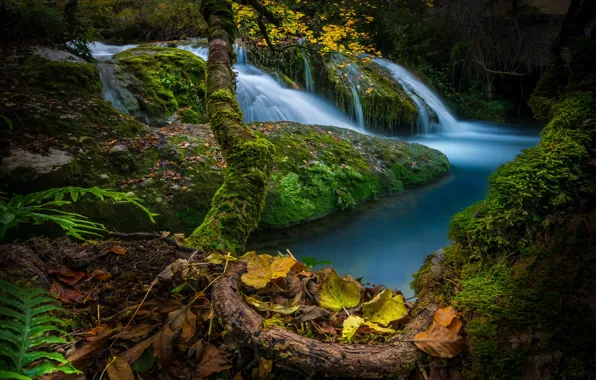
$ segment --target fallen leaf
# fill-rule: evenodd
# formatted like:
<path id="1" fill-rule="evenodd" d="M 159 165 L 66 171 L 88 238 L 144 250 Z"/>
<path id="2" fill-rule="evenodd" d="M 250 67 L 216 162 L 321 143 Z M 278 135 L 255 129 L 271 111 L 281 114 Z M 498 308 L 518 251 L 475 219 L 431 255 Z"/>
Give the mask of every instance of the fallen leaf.
<path id="1" fill-rule="evenodd" d="M 438 309 L 435 313 L 433 317 L 433 321 L 440 325 L 445 327 L 455 334 L 458 334 L 462 326 L 462 323 L 458 316 L 457 312 L 453 307 L 449 306 L 449 307 Z"/>
<path id="2" fill-rule="evenodd" d="M 111 274 L 102 270 L 97 269 L 97 270 L 92 271 L 89 276 L 89 280 L 94 278 L 98 280 L 103 281 L 110 279 L 112 276 Z"/>
<path id="3" fill-rule="evenodd" d="M 449 326 L 453 323 L 451 316 L 451 311 L 446 311 L 440 308 L 439 316 L 434 317 L 433 322 L 427 331 L 416 334 L 414 338 L 414 344 L 420 349 L 430 355 L 443 358 L 451 358 L 459 354 L 464 345 L 464 339 L 455 332 L 455 327 L 451 330 L 439 323 L 445 323 L 451 319 Z"/>
<path id="4" fill-rule="evenodd" d="M 197 361 L 201 358 L 203 354 L 205 349 L 203 344 L 201 340 L 199 340 L 190 346 L 187 352 L 187 357 L 190 358 L 194 356 Z"/>
<path id="5" fill-rule="evenodd" d="M 219 253 L 214 253 L 206 257 L 206 261 L 209 263 L 217 265 L 222 264 L 226 261 L 237 261 L 237 258 L 233 256 L 229 255 L 223 255 Z"/>
<path id="6" fill-rule="evenodd" d="M 320 307 L 314 305 L 308 306 L 304 305 L 300 307 L 302 314 L 294 319 L 294 323 L 301 323 L 322 317 L 328 316 L 330 313 L 329 311 Z"/>
<path id="7" fill-rule="evenodd" d="M 106 326 L 105 325 L 102 325 L 95 327 L 87 331 L 86 334 L 89 336 L 96 336 L 100 334 L 106 330 Z"/>
<path id="8" fill-rule="evenodd" d="M 136 325 L 130 325 L 118 335 L 119 339 L 127 340 L 145 336 L 152 332 L 159 325 L 140 324 Z"/>
<path id="9" fill-rule="evenodd" d="M 355 333 L 362 327 L 366 327 L 372 332 L 380 334 L 392 334 L 396 331 L 390 328 L 385 328 L 373 322 L 367 321 L 360 317 L 354 315 L 350 315 L 343 323 L 342 335 L 341 340 L 346 342 L 351 340 Z"/>
<path id="10" fill-rule="evenodd" d="M 196 333 L 197 315 L 190 310 L 188 306 L 187 306 L 171 312 L 168 315 L 168 322 L 171 329 L 175 332 L 182 331 L 180 336 L 182 337 L 184 343 L 188 342 Z"/>
<path id="11" fill-rule="evenodd" d="M 268 311 L 288 315 L 292 314 L 298 310 L 301 306 L 293 306 L 289 307 L 278 304 L 273 304 L 275 303 L 261 301 L 252 297 L 246 297 L 245 300 L 248 304 L 256 308 L 261 311 Z"/>
<path id="12" fill-rule="evenodd" d="M 106 368 L 106 372 L 108 375 L 110 380 L 134 380 L 134 374 L 132 369 L 128 363 L 123 359 L 117 356 L 112 359 Z"/>
<path id="13" fill-rule="evenodd" d="M 59 280 L 68 284 L 73 285 L 80 281 L 86 274 L 83 272 L 76 272 L 72 270 L 66 266 L 62 265 L 48 269 L 48 274 L 52 274 L 57 275 Z"/>
<path id="14" fill-rule="evenodd" d="M 114 253 L 118 255 L 122 255 L 126 254 L 127 250 L 126 248 L 116 245 L 113 246 L 105 252 L 105 254 L 112 253 Z"/>
<path id="15" fill-rule="evenodd" d="M 219 352 L 215 345 L 209 345 L 205 350 L 204 354 L 199 364 L 198 375 L 199 377 L 204 378 L 216 373 L 226 370 L 232 367 L 225 356 Z"/>
<path id="16" fill-rule="evenodd" d="M 175 334 L 170 328 L 168 324 L 165 324 L 163 328 L 153 338 L 152 343 L 155 357 L 157 357 L 161 368 L 167 368 L 170 364 L 172 359 L 173 345 L 173 339 Z"/>
<path id="17" fill-rule="evenodd" d="M 379 323 L 383 325 L 388 326 L 391 322 L 399 320 L 408 314 L 407 308 L 405 306 L 403 297 L 399 295 L 392 297 L 392 292 L 388 289 L 384 289 L 381 293 L 377 294 L 371 301 L 362 304 L 363 316 L 373 322 Z"/>
<path id="18" fill-rule="evenodd" d="M 127 363 L 132 364 L 138 360 L 142 355 L 146 349 L 148 349 L 152 344 L 153 337 L 144 340 L 127 350 L 118 355 L 123 358 Z"/>
<path id="19" fill-rule="evenodd" d="M 75 304 L 80 302 L 84 300 L 85 296 L 77 289 L 71 288 L 67 288 L 63 286 L 57 282 L 54 282 L 50 288 L 50 292 L 53 297 L 57 299 L 60 299 L 63 303 L 68 304 Z"/>
<path id="20" fill-rule="evenodd" d="M 258 372 L 259 378 L 263 378 L 272 372 L 273 361 L 260 357 L 259 360 L 259 367 Z"/>
<path id="21" fill-rule="evenodd" d="M 361 285 L 350 276 L 345 276 L 344 278 L 340 278 L 332 268 L 320 289 L 320 299 L 319 303 L 321 307 L 329 310 L 336 311 L 345 308 L 351 308 L 359 305 L 361 297 Z"/>
<path id="22" fill-rule="evenodd" d="M 277 257 L 273 258 L 268 255 L 252 255 L 248 257 L 247 268 L 248 272 L 242 275 L 241 279 L 245 284 L 253 287 L 256 289 L 260 289 L 266 287 L 271 280 L 278 278 L 284 278 L 292 268 L 296 262 L 293 258 L 288 256 L 282 257 Z"/>

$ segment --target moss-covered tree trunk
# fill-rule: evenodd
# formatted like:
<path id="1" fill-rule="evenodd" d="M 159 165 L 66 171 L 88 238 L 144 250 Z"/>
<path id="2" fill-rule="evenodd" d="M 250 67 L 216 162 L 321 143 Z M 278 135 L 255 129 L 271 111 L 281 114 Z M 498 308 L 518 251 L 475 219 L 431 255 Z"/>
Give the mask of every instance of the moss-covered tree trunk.
<path id="1" fill-rule="evenodd" d="M 186 241 L 188 245 L 208 251 L 217 250 L 236 253 L 242 250 L 250 233 L 257 226 L 262 209 L 271 170 L 274 150 L 273 145 L 263 139 L 255 137 L 242 121 L 243 117 L 235 96 L 234 74 L 232 67 L 234 57 L 233 46 L 236 28 L 230 1 L 206 0 L 203 5 L 203 14 L 209 25 L 209 48 L 207 90 L 207 110 L 212 129 L 228 166 L 224 182 L 213 198 L 211 208 L 204 221 L 191 235 Z"/>

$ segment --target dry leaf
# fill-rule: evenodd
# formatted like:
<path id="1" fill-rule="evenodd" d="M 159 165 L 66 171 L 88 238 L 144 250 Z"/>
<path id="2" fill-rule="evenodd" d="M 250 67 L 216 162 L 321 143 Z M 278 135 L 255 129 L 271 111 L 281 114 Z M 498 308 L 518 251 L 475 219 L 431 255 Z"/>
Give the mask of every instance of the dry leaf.
<path id="1" fill-rule="evenodd" d="M 190 358 L 194 355 L 196 360 L 198 361 L 202 356 L 204 352 L 204 346 L 201 340 L 196 341 L 192 346 L 190 346 L 187 352 L 187 357 Z"/>
<path id="2" fill-rule="evenodd" d="M 171 312 L 170 312 L 168 316 L 168 322 L 171 329 L 175 332 L 182 330 L 181 335 L 184 343 L 188 342 L 195 334 L 196 332 L 197 315 L 192 312 L 188 307 L 183 307 L 179 309 Z"/>
<path id="3" fill-rule="evenodd" d="M 259 365 L 258 374 L 261 379 L 271 373 L 273 364 L 273 361 L 260 357 L 259 360 Z"/>
<path id="4" fill-rule="evenodd" d="M 145 336 L 152 332 L 159 325 L 138 324 L 140 325 L 130 325 L 117 336 L 121 339 L 127 340 Z"/>
<path id="5" fill-rule="evenodd" d="M 110 380 L 135 380 L 133 371 L 129 364 L 123 359 L 119 357 L 114 357 L 112 361 L 111 360 L 106 368 L 106 371 L 108 375 Z"/>
<path id="6" fill-rule="evenodd" d="M 76 272 L 72 270 L 66 266 L 62 265 L 48 269 L 48 274 L 52 274 L 57 275 L 59 280 L 68 284 L 73 285 L 80 281 L 86 274 L 83 272 Z"/>
<path id="7" fill-rule="evenodd" d="M 211 374 L 218 373 L 222 371 L 226 370 L 232 367 L 225 356 L 219 352 L 215 345 L 209 345 L 205 350 L 204 354 L 199 364 L 198 376 L 202 378 L 210 376 Z"/>
<path id="8" fill-rule="evenodd" d="M 453 307 L 449 306 L 449 307 L 438 309 L 435 313 L 433 317 L 433 321 L 440 325 L 445 327 L 455 334 L 458 334 L 462 326 L 462 323 L 458 316 L 457 312 Z"/>
<path id="9" fill-rule="evenodd" d="M 154 355 L 158 360 L 161 368 L 166 368 L 170 365 L 172 358 L 174 331 L 171 330 L 168 324 L 165 324 L 163 328 L 154 336 L 152 341 L 153 345 Z"/>
<path id="10" fill-rule="evenodd" d="M 84 300 L 85 296 L 77 289 L 71 288 L 67 288 L 61 285 L 58 282 L 54 282 L 51 287 L 50 290 L 51 295 L 55 298 L 60 299 L 63 303 L 68 304 L 75 304 L 80 302 Z"/>
<path id="11" fill-rule="evenodd" d="M 102 270 L 97 269 L 97 270 L 92 271 L 89 276 L 89 280 L 94 278 L 98 280 L 103 281 L 110 279 L 112 276 L 111 274 Z"/>
<path id="12" fill-rule="evenodd" d="M 304 305 L 299 308 L 303 312 L 301 315 L 294 319 L 293 323 L 301 323 L 322 317 L 328 316 L 330 313 L 329 311 L 317 306 L 313 305 L 309 306 L 308 305 Z"/>
<path id="13" fill-rule="evenodd" d="M 443 358 L 451 358 L 459 354 L 464 345 L 464 340 L 457 333 L 461 327 L 461 323 L 454 310 L 450 310 L 450 308 L 438 309 L 433 318 L 433 322 L 427 331 L 416 334 L 414 338 L 414 342 L 417 347 L 430 355 Z M 443 325 L 448 324 L 449 328 Z"/>
<path id="14" fill-rule="evenodd" d="M 118 255 L 122 255 L 126 254 L 127 250 L 126 248 L 116 245 L 113 246 L 104 253 L 107 254 L 112 252 Z"/>
<path id="15" fill-rule="evenodd" d="M 144 340 L 137 344 L 131 348 L 118 355 L 128 363 L 131 364 L 138 360 L 141 357 L 145 350 L 151 347 L 152 343 L 153 337 Z"/>
<path id="16" fill-rule="evenodd" d="M 264 288 L 272 280 L 278 278 L 284 278 L 292 268 L 296 262 L 293 258 L 288 256 L 282 257 L 277 257 L 273 258 L 268 255 L 247 255 L 247 273 L 242 275 L 242 282 L 257 289 Z"/>

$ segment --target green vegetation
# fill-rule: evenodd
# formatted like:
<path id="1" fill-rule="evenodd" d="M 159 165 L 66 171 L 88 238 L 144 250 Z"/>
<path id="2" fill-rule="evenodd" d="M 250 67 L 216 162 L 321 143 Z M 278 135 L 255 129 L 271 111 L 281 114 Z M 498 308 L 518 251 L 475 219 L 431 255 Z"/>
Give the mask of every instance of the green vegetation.
<path id="1" fill-rule="evenodd" d="M 205 62 L 199 57 L 189 52 L 180 49 L 151 46 L 142 46 L 118 54 L 115 58 L 122 70 L 122 75 L 126 76 L 126 80 L 129 84 L 128 88 L 133 94 L 137 94 L 137 99 L 141 113 L 152 119 L 160 119 L 179 113 L 181 121 L 196 124 L 207 121 L 204 107 L 206 67 Z"/>
<path id="2" fill-rule="evenodd" d="M 54 188 L 41 192 L 29 194 L 25 196 L 15 195 L 9 200 L 0 197 L 0 241 L 4 238 L 5 234 L 8 229 L 24 223 L 42 224 L 48 221 L 54 222 L 63 229 L 68 236 L 83 240 L 85 235 L 103 236 L 99 232 L 106 232 L 105 227 L 101 224 L 90 221 L 84 216 L 76 213 L 56 209 L 62 206 L 70 205 L 86 194 L 91 194 L 102 201 L 106 198 L 127 202 L 136 206 L 147 214 L 151 221 L 154 222 L 153 218 L 155 215 L 139 203 L 139 199 L 124 193 L 101 189 L 97 187 L 89 188 L 69 187 L 65 188 Z M 65 194 L 70 197 L 71 201 L 64 200 Z"/>
<path id="3" fill-rule="evenodd" d="M 40 288 L 24 289 L 4 281 L 0 281 L 0 320 L 0 340 L 2 344 L 0 350 L 0 356 L 8 360 L 8 362 L 0 361 L 0 377 L 7 379 L 30 380 L 42 375 L 58 371 L 67 374 L 81 374 L 62 354 L 55 352 L 40 351 L 40 346 L 48 344 L 60 344 L 67 343 L 67 332 L 56 326 L 64 326 L 64 321 L 52 315 L 52 312 L 63 311 L 57 305 L 56 299 L 50 297 L 48 292 Z M 54 362 L 61 364 L 57 366 Z"/>

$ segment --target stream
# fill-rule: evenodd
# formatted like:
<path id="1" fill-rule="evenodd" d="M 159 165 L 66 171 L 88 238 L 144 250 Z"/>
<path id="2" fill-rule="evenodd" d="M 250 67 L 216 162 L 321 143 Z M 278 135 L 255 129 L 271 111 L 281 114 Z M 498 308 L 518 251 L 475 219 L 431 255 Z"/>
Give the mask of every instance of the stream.
<path id="1" fill-rule="evenodd" d="M 451 173 L 431 183 L 408 190 L 401 194 L 368 202 L 353 209 L 336 212 L 322 219 L 283 230 L 254 232 L 247 245 L 248 249 L 271 254 L 288 249 L 298 258 L 310 257 L 331 262 L 340 275 L 349 273 L 355 277 L 363 277 L 364 281 L 402 290 L 407 297 L 412 295 L 409 284 L 428 254 L 449 244 L 447 234 L 449 221 L 454 214 L 486 196 L 489 177 L 499 165 L 512 159 L 523 149 L 535 146 L 539 140 L 540 127 L 534 126 L 505 125 L 486 122 L 458 120 L 435 92 L 401 66 L 383 59 L 375 59 L 376 63 L 385 68 L 404 88 L 412 97 L 419 110 L 418 135 L 401 139 L 426 145 L 438 149 L 447 155 L 451 163 Z M 245 54 L 240 49 L 235 69 L 238 74 L 237 97 L 247 122 L 288 120 L 306 124 L 332 125 L 368 133 L 358 126 L 328 101 L 312 93 L 286 88 L 272 77 L 247 62 Z M 117 47 L 96 43 L 91 46 L 94 56 L 105 58 L 134 46 Z M 203 47 L 180 46 L 206 59 L 208 50 Z M 110 100 L 104 89 L 105 98 Z"/>

